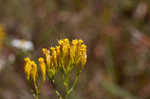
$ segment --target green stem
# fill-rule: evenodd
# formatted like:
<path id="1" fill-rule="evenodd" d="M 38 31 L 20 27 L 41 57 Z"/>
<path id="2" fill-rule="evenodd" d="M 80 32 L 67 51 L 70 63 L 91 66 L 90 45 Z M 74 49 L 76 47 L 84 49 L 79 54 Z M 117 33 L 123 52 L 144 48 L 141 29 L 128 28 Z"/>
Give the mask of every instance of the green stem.
<path id="1" fill-rule="evenodd" d="M 36 93 L 35 91 L 35 99 L 40 99 L 38 97 L 39 93 L 40 93 L 36 83 L 34 80 L 34 85 Z"/>
<path id="2" fill-rule="evenodd" d="M 65 76 L 64 82 L 65 90 L 65 99 L 68 99 L 68 93 L 67 95 L 69 88 L 69 76 L 68 72 Z"/>
<path id="3" fill-rule="evenodd" d="M 37 94 L 35 97 L 35 99 L 39 99 Z"/>
<path id="4" fill-rule="evenodd" d="M 59 99 L 63 99 L 59 91 L 57 90 L 56 89 L 56 93 L 59 98 Z"/>
<path id="5" fill-rule="evenodd" d="M 68 99 L 69 94 L 73 91 L 76 85 L 79 78 L 79 74 L 78 73 L 75 79 L 71 88 L 66 91 L 65 95 L 65 99 Z"/>
<path id="6" fill-rule="evenodd" d="M 65 99 L 68 99 L 68 94 L 66 94 L 65 97 Z"/>
<path id="7" fill-rule="evenodd" d="M 39 99 L 38 96 L 37 92 L 36 94 L 32 95 L 34 96 L 34 99 Z"/>

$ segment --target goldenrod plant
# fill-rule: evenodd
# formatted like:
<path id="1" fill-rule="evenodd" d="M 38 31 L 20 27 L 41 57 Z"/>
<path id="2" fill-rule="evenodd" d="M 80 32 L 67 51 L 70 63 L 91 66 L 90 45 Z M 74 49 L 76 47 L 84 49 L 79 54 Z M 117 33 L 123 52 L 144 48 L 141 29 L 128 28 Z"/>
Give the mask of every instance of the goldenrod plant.
<path id="1" fill-rule="evenodd" d="M 82 40 L 76 40 L 78 39 L 72 40 L 72 42 L 71 44 L 67 38 L 66 39 L 60 40 L 58 41 L 58 45 L 54 47 L 48 48 L 50 49 L 44 48 L 42 49 L 43 55 L 43 57 L 40 57 L 38 60 L 38 64 L 37 64 L 29 58 L 25 58 L 25 65 L 24 69 L 27 81 L 32 89 L 32 91 L 35 97 L 35 99 L 38 99 L 38 94 L 39 96 L 41 85 L 42 87 L 47 77 L 52 84 L 56 84 L 57 81 L 59 81 L 59 79 L 57 75 L 60 74 L 62 80 L 59 83 L 61 86 L 62 84 L 64 89 L 60 92 L 58 92 L 62 89 L 55 88 L 56 92 L 56 93 L 59 97 L 59 99 L 68 99 L 69 94 L 72 92 L 76 85 L 79 78 L 79 76 L 80 72 L 84 69 L 87 59 L 87 55 L 86 46 L 83 42 Z M 73 82 L 72 79 L 71 81 L 72 77 L 74 77 Z M 73 73 L 76 76 L 72 76 Z M 42 78 L 42 80 L 39 79 Z"/>

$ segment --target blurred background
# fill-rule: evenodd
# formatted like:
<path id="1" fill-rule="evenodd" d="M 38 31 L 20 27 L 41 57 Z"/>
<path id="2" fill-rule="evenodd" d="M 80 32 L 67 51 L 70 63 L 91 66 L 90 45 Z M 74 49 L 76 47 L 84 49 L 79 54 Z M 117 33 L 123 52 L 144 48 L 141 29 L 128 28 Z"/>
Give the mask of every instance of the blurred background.
<path id="1" fill-rule="evenodd" d="M 24 57 L 28 56 L 35 60 L 42 55 L 41 48 L 45 47 L 47 48 L 57 44 L 57 40 L 65 38 L 69 38 L 71 40 L 76 38 L 84 40 L 88 47 L 88 60 L 85 68 L 81 74 L 79 81 L 74 91 L 70 96 L 70 99 L 150 99 L 150 29 L 150 0 L 0 0 L 0 99 L 33 99 L 33 98 L 30 92 L 24 76 Z M 52 86 L 46 82 L 46 84 L 42 90 L 40 95 L 40 99 L 58 99 Z"/>

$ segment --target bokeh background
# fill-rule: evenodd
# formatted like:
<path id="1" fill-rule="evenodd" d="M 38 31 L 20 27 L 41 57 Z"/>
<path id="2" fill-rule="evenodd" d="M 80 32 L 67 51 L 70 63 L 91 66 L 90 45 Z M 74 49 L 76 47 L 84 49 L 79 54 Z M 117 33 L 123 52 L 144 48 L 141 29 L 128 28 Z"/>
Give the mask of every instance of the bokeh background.
<path id="1" fill-rule="evenodd" d="M 79 81 L 74 91 L 70 96 L 70 99 L 150 99 L 150 29 L 150 0 L 0 0 L 0 70 L 0 99 L 34 99 L 29 91 L 30 90 L 25 80 L 23 69 L 24 69 L 24 57 L 28 56 L 36 60 L 38 56 L 42 56 L 41 48 L 45 47 L 49 47 L 56 44 L 58 39 L 68 38 L 71 40 L 76 38 L 84 40 L 88 47 L 88 60 L 84 71 L 81 73 Z M 46 83 L 40 94 L 40 99 L 58 99 L 53 88 L 50 84 Z"/>

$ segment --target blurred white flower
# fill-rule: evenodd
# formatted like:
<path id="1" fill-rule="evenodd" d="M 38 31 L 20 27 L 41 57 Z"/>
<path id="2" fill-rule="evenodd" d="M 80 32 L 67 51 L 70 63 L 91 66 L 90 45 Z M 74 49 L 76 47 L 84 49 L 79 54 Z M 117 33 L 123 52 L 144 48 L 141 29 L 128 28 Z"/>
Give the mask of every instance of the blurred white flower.
<path id="1" fill-rule="evenodd" d="M 12 40 L 11 44 L 12 46 L 20 49 L 28 51 L 26 50 L 33 50 L 34 48 L 34 46 L 32 42 L 30 41 L 25 40 L 21 39 L 15 39 L 13 40 Z"/>

